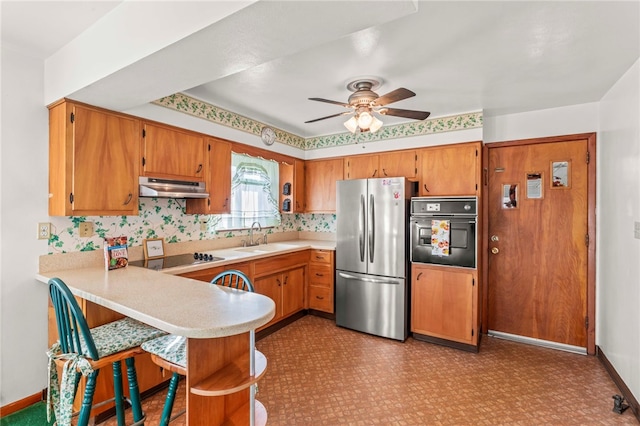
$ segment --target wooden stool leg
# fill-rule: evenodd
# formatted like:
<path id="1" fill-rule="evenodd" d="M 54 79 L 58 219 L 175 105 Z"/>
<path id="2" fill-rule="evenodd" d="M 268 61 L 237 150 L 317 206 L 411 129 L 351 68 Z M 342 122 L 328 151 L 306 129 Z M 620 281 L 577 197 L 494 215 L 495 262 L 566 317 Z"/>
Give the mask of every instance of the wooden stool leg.
<path id="1" fill-rule="evenodd" d="M 123 403 L 124 399 L 122 379 L 121 364 L 120 360 L 112 362 L 114 385 L 114 393 L 116 413 L 117 422 L 118 426 L 125 426 L 124 404 Z"/>
<path id="2" fill-rule="evenodd" d="M 133 415 L 134 423 L 144 419 L 144 414 L 142 410 L 140 395 L 137 379 L 137 375 L 135 367 L 135 361 L 133 357 L 125 359 L 125 362 L 127 366 L 127 376 L 129 385 L 130 397 Z"/>
<path id="3" fill-rule="evenodd" d="M 164 406 L 163 412 L 161 417 L 160 426 L 167 426 L 171 419 L 171 415 L 174 403 L 180 376 L 179 374 L 174 372 L 170 381 L 169 387 L 167 395 Z"/>

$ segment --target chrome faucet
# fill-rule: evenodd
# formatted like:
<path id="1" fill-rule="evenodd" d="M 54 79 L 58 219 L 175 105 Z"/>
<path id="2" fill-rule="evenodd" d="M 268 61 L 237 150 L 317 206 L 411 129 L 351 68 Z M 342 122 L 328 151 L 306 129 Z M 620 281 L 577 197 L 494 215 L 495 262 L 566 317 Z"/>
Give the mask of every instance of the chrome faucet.
<path id="1" fill-rule="evenodd" d="M 252 246 L 260 244 L 259 239 L 258 241 L 254 241 L 253 232 L 254 229 L 257 224 L 257 231 L 261 233 L 262 229 L 260 223 L 256 221 L 252 224 L 250 229 L 249 232 L 249 245 Z"/>

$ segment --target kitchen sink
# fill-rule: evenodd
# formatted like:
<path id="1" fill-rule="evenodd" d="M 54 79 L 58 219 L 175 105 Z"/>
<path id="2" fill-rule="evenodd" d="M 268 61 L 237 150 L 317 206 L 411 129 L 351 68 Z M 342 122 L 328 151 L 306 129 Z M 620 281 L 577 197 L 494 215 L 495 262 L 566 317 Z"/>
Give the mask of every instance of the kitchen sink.
<path id="1" fill-rule="evenodd" d="M 298 246 L 289 244 L 273 243 L 266 244 L 260 245 L 255 246 L 245 247 L 234 249 L 237 251 L 248 253 L 258 253 L 256 254 L 264 253 L 268 253 L 287 250 L 298 248 Z"/>

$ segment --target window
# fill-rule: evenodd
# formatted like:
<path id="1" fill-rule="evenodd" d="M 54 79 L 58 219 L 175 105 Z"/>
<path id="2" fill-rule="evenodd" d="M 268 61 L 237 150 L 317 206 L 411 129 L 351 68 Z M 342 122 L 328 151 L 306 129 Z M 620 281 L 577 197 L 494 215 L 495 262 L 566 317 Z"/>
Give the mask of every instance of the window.
<path id="1" fill-rule="evenodd" d="M 279 193 L 279 164 L 274 161 L 254 157 L 244 154 L 232 153 L 231 178 L 232 176 L 230 214 L 221 215 L 221 219 L 217 227 L 219 229 L 243 229 L 250 228 L 253 223 L 257 221 L 263 227 L 271 227 L 279 225 L 281 221 L 278 205 Z"/>

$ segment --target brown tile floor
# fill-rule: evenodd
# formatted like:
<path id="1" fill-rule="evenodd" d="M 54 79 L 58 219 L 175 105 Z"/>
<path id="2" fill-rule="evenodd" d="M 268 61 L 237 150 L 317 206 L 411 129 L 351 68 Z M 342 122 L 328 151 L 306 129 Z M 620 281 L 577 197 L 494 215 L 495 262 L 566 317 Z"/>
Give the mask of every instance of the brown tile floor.
<path id="1" fill-rule="evenodd" d="M 268 425 L 494 425 L 498 424 L 523 425 L 603 425 L 638 424 L 630 409 L 621 415 L 612 412 L 614 394 L 620 393 L 596 357 L 578 355 L 491 338 L 484 336 L 478 355 L 410 339 L 403 343 L 372 336 L 336 327 L 333 321 L 311 316 L 307 316 L 256 343 L 268 360 L 267 373 L 260 383 L 258 397 L 268 410 Z M 164 400 L 164 392 L 143 401 L 148 417 L 147 425 L 157 425 Z M 184 408 L 184 385 L 180 386 L 176 409 Z M 182 416 L 171 425 L 184 425 L 186 416 Z M 111 418 L 104 425 L 116 425 Z"/>

